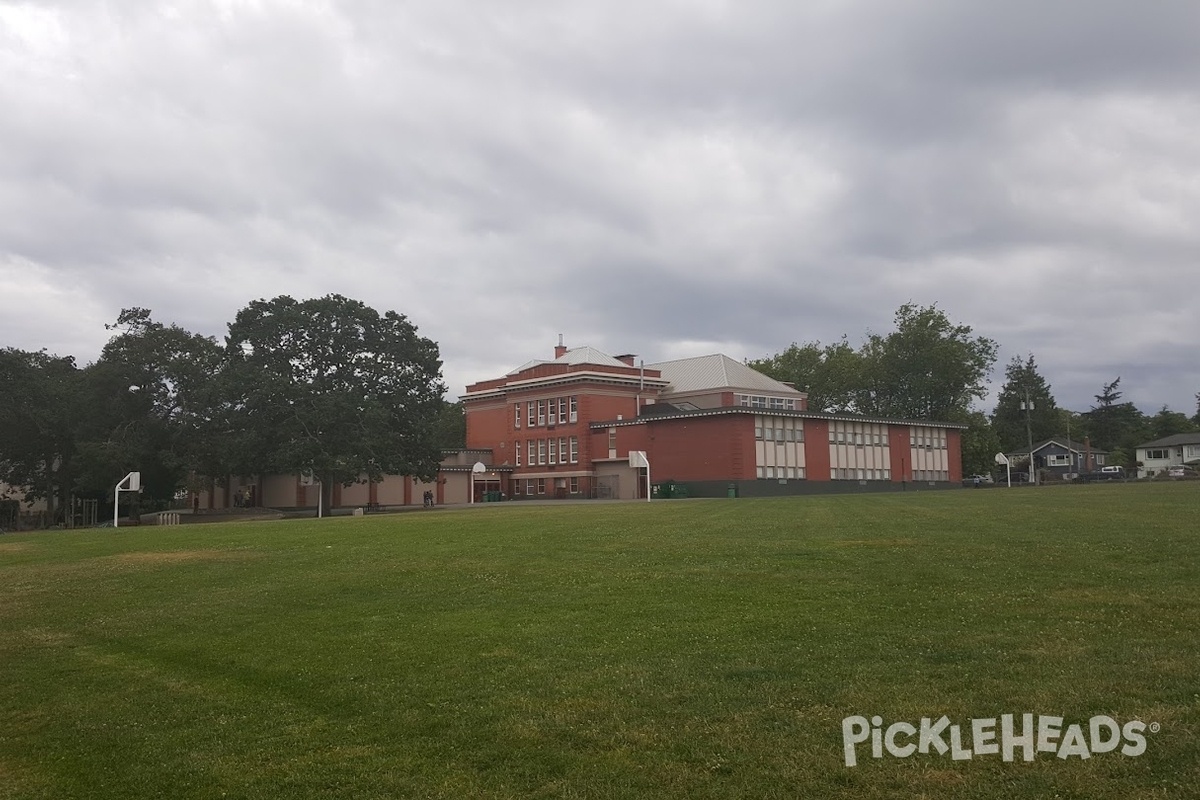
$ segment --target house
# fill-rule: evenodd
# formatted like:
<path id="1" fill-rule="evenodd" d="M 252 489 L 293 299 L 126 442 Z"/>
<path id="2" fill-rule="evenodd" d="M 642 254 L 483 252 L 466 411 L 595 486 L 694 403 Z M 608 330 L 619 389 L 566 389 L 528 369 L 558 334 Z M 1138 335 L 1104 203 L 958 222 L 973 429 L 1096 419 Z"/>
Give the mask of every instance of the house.
<path id="1" fill-rule="evenodd" d="M 1092 448 L 1087 440 L 1068 440 L 1064 437 L 1053 437 L 1033 445 L 1034 468 L 1043 478 L 1063 480 L 1076 475 L 1096 471 L 1106 465 L 1108 452 Z M 1029 457 L 1029 449 L 1024 448 L 1006 454 L 1014 470 L 1028 471 Z"/>
<path id="2" fill-rule="evenodd" d="M 888 489 L 911 485 L 958 486 L 961 476 L 961 425 L 927 420 L 902 420 L 807 411 L 806 394 L 720 354 L 648 364 L 639 363 L 633 354 L 612 356 L 590 347 L 567 349 L 560 340 L 552 359 L 531 360 L 503 376 L 469 385 L 461 398 L 465 409 L 468 448 L 491 451 L 494 465 L 511 468 L 509 493 L 513 498 L 645 497 L 645 469 L 631 466 L 630 452 L 645 452 L 654 482 L 685 482 L 692 496 L 800 494 L 821 485 L 822 491 Z"/>
<path id="3" fill-rule="evenodd" d="M 1200 466 L 1200 433 L 1183 433 L 1169 436 L 1139 445 L 1136 449 L 1136 459 L 1138 463 L 1138 477 L 1142 478 L 1154 475 L 1170 467 L 1183 465 Z"/>

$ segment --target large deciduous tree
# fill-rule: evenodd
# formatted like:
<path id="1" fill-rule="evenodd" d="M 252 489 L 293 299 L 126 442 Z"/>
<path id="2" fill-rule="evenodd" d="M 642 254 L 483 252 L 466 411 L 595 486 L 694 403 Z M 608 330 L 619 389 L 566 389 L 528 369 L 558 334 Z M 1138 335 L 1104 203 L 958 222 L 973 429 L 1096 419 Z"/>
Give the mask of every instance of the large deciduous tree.
<path id="1" fill-rule="evenodd" d="M 997 343 L 985 337 L 973 335 L 969 326 L 952 323 L 943 311 L 934 306 L 922 307 L 910 303 L 899 307 L 894 318 L 896 329 L 887 335 L 870 334 L 860 351 L 862 365 L 860 390 L 856 394 L 854 406 L 859 413 L 913 419 L 954 420 L 963 418 L 968 412 L 972 401 L 986 396 L 986 384 L 997 353 Z"/>
<path id="2" fill-rule="evenodd" d="M 1065 435 L 1064 425 L 1065 421 L 1051 392 L 1051 388 L 1039 372 L 1034 356 L 1030 354 L 1024 359 L 1015 356 L 1006 367 L 1005 382 L 1000 391 L 992 419 L 994 428 L 1005 450 L 1025 449 L 1030 435 L 1035 443 L 1059 435 Z M 1027 416 L 1024 405 L 1028 401 L 1034 406 Z"/>
<path id="3" fill-rule="evenodd" d="M 99 360 L 87 368 L 85 384 L 90 397 L 85 444 L 81 451 L 80 491 L 105 496 L 115 481 L 129 470 L 142 472 L 143 493 L 159 505 L 166 505 L 191 472 L 206 471 L 213 466 L 210 438 L 214 403 L 214 378 L 220 373 L 224 352 L 217 340 L 153 321 L 147 309 L 123 309 L 116 323 L 108 328 L 117 332 L 105 347 Z"/>
<path id="4" fill-rule="evenodd" d="M 748 362 L 748 366 L 778 380 L 786 382 L 807 393 L 807 408 L 813 411 L 840 413 L 853 410 L 855 397 L 862 384 L 862 358 L 843 337 L 839 342 L 822 346 L 818 341 L 801 345 L 794 343 L 782 352 L 768 358 Z"/>
<path id="5" fill-rule="evenodd" d="M 77 431 L 81 407 L 81 373 L 72 357 L 59 357 L 42 351 L 34 352 L 5 348 L 0 351 L 0 444 L 0 480 L 24 491 L 26 500 L 45 499 L 50 519 L 56 518 L 58 510 L 66 507 L 73 488 L 77 449 Z"/>
<path id="6" fill-rule="evenodd" d="M 360 302 L 336 294 L 301 302 L 287 296 L 253 302 L 239 312 L 229 329 L 226 345 L 228 365 L 221 379 L 229 404 L 228 416 L 236 471 L 246 474 L 311 472 L 319 478 L 327 495 L 335 481 L 348 485 L 366 476 L 376 480 L 389 473 L 433 479 L 440 460 L 437 435 L 444 388 L 437 344 L 417 334 L 417 329 L 402 315 L 390 310 L 382 315 Z"/>

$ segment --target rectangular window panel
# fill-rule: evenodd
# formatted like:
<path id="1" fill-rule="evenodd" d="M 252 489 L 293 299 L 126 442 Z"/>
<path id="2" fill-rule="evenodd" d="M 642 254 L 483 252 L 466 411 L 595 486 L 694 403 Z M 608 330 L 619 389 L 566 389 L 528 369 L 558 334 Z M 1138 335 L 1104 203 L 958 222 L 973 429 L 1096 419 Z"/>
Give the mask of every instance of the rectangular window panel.
<path id="1" fill-rule="evenodd" d="M 567 398 L 563 397 L 558 399 L 558 415 L 560 423 L 566 423 L 568 418 L 567 415 Z"/>
<path id="2" fill-rule="evenodd" d="M 521 463 L 522 449 L 521 444 L 518 440 L 514 445 L 515 459 L 515 465 L 520 468 L 522 461 Z"/>
<path id="3" fill-rule="evenodd" d="M 520 428 L 522 419 L 521 407 L 521 403 L 514 403 L 514 428 Z"/>
<path id="4" fill-rule="evenodd" d="M 545 401 L 540 399 L 537 403 L 537 426 L 544 426 L 546 423 L 546 418 Z"/>
<path id="5" fill-rule="evenodd" d="M 557 444 L 555 439 L 552 438 L 548 440 L 548 465 L 556 465 L 557 448 Z"/>
<path id="6" fill-rule="evenodd" d="M 540 439 L 538 442 L 538 464 L 543 466 L 546 462 L 546 440 Z"/>
<path id="7" fill-rule="evenodd" d="M 527 427 L 534 427 L 535 423 L 535 410 L 536 406 L 534 401 L 528 401 L 527 406 Z"/>
<path id="8" fill-rule="evenodd" d="M 545 479 L 537 479 L 537 492 L 540 496 L 545 494 Z"/>
<path id="9" fill-rule="evenodd" d="M 535 483 L 533 479 L 528 479 L 526 482 L 526 494 L 530 495 L 534 494 L 535 488 L 534 490 Z"/>
<path id="10" fill-rule="evenodd" d="M 557 405 L 556 400 L 552 399 L 548 401 L 548 418 L 547 420 L 548 424 L 552 426 L 557 424 Z"/>
<path id="11" fill-rule="evenodd" d="M 532 466 L 536 463 L 536 441 L 531 438 L 528 442 L 528 464 Z"/>
<path id="12" fill-rule="evenodd" d="M 570 477 L 570 491 L 573 495 L 579 493 L 579 477 Z"/>
<path id="13" fill-rule="evenodd" d="M 569 441 L 570 443 L 570 463 L 574 464 L 578 462 L 578 437 L 572 436 Z"/>
<path id="14" fill-rule="evenodd" d="M 570 412 L 569 421 L 572 423 L 576 422 L 578 417 L 577 410 L 577 396 L 570 396 Z"/>

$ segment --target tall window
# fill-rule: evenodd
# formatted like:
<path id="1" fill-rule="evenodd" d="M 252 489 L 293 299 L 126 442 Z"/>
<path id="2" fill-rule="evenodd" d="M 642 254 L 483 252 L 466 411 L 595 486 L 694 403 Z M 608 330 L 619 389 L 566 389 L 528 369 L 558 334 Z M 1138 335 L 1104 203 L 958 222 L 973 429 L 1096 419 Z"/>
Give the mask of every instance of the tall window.
<path id="1" fill-rule="evenodd" d="M 558 442 L 559 460 L 559 464 L 566 464 L 568 461 L 568 447 L 566 438 L 559 438 Z"/>
<path id="2" fill-rule="evenodd" d="M 577 410 L 577 396 L 571 396 L 569 400 L 569 421 L 572 423 L 576 422 L 578 417 Z"/>
<path id="3" fill-rule="evenodd" d="M 570 443 L 570 463 L 574 464 L 578 462 L 578 437 L 572 436 L 569 441 Z"/>
<path id="4" fill-rule="evenodd" d="M 542 465 L 546 464 L 546 439 L 538 439 L 538 464 Z"/>
<path id="5" fill-rule="evenodd" d="M 561 396 L 558 400 L 558 414 L 560 423 L 564 424 L 568 422 L 567 398 Z M 572 422 L 576 420 L 571 419 Z"/>
<path id="6" fill-rule="evenodd" d="M 521 409 L 521 405 L 519 402 L 514 404 L 514 428 L 520 428 L 522 419 Z"/>
<path id="7" fill-rule="evenodd" d="M 533 466 L 536 462 L 536 440 L 530 439 L 527 444 L 528 460 L 528 465 Z"/>
<path id="8" fill-rule="evenodd" d="M 545 406 L 546 404 L 544 400 L 539 400 L 537 403 L 537 426 L 544 426 L 546 423 L 546 411 Z"/>
<path id="9" fill-rule="evenodd" d="M 520 467 L 522 462 L 522 449 L 520 440 L 514 443 L 515 461 L 515 466 Z"/>
<path id="10" fill-rule="evenodd" d="M 535 424 L 535 402 L 531 400 L 527 404 L 527 426 L 532 428 Z"/>
<path id="11" fill-rule="evenodd" d="M 552 438 L 548 440 L 548 464 L 555 465 L 557 461 L 556 457 L 557 453 L 556 440 Z"/>
<path id="12" fill-rule="evenodd" d="M 548 424 L 552 426 L 557 424 L 557 415 L 556 411 L 557 403 L 553 398 L 548 401 Z"/>

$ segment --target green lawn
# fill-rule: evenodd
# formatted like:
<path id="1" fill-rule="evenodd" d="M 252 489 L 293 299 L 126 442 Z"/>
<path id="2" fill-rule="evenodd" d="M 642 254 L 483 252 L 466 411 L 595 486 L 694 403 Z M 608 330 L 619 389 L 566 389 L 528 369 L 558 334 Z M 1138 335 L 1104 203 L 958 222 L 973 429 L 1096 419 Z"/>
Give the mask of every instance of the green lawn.
<path id="1" fill-rule="evenodd" d="M 552 797 L 1141 798 L 1193 796 L 1200 783 L 1200 485 L 1168 484 L 612 504 L 500 506 L 351 518 L 0 536 L 0 798 Z M 960 761 L 934 753 L 872 759 L 870 742 L 858 746 L 856 767 L 843 759 L 842 720 L 853 714 L 914 723 L 947 715 L 969 738 L 971 719 L 1029 712 L 1084 725 L 1095 715 L 1156 724 L 1140 757 L 1111 752 L 1064 759 L 1040 752 L 1031 763 L 988 754 Z"/>

